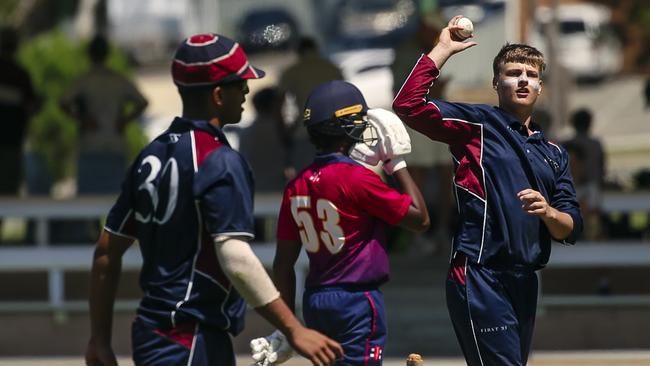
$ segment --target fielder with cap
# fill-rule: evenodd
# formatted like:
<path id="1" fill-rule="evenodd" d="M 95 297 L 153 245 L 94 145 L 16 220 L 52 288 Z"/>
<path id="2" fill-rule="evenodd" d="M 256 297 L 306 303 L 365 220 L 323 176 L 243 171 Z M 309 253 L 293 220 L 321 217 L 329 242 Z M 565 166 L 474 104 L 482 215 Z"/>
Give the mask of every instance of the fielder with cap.
<path id="1" fill-rule="evenodd" d="M 133 359 L 136 365 L 236 365 L 230 335 L 237 335 L 244 327 L 245 301 L 284 334 L 292 346 L 315 365 L 331 365 L 343 354 L 339 344 L 317 332 L 303 327 L 288 308 L 247 242 L 254 237 L 253 180 L 250 168 L 242 156 L 231 148 L 222 131 L 222 126 L 239 122 L 245 97 L 248 92 L 247 80 L 261 78 L 264 73 L 250 65 L 244 52 L 238 44 L 227 38 L 216 34 L 201 34 L 185 39 L 176 52 L 172 67 L 172 76 L 183 102 L 182 117 L 176 117 L 168 129 L 141 151 L 126 176 L 120 196 L 108 215 L 105 228 L 96 245 L 92 270 L 90 296 L 91 336 L 86 353 L 86 364 L 91 365 L 115 365 L 116 361 L 111 345 L 112 314 L 122 255 L 137 239 L 143 258 L 140 281 L 143 294 L 132 329 Z"/>
<path id="2" fill-rule="evenodd" d="M 385 230 L 388 225 L 398 225 L 413 231 L 423 232 L 429 227 L 429 217 L 421 193 L 412 180 L 402 156 L 410 151 L 410 139 L 401 121 L 393 113 L 379 109 L 369 109 L 360 91 L 352 84 L 342 81 L 331 81 L 316 87 L 309 96 L 304 111 L 304 122 L 311 140 L 318 152 L 313 162 L 286 186 L 278 219 L 276 256 L 274 262 L 274 278 L 285 302 L 294 309 L 296 283 L 294 266 L 302 248 L 306 250 L 310 262 L 303 300 L 303 314 L 306 324 L 340 342 L 345 352 L 344 358 L 337 365 L 380 365 L 387 334 L 383 297 L 378 287 L 389 279 L 389 265 L 386 246 L 387 239 Z M 352 159 L 351 156 L 371 165 L 383 162 L 384 171 L 395 178 L 398 189 L 391 188 L 374 172 Z M 266 339 L 273 347 L 283 351 L 276 332 Z M 285 350 L 274 356 L 278 362 L 286 360 L 291 354 Z"/>

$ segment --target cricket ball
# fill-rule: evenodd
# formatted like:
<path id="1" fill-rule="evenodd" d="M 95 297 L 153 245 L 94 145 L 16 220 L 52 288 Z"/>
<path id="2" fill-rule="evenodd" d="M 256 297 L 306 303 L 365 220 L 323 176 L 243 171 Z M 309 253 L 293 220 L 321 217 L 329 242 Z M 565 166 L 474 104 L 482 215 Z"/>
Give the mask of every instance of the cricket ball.
<path id="1" fill-rule="evenodd" d="M 469 38 L 473 36 L 473 28 L 474 30 L 473 24 L 471 20 L 465 17 L 461 17 L 455 21 L 454 25 L 462 26 L 464 29 L 454 30 L 453 33 L 456 37 L 462 41 Z"/>

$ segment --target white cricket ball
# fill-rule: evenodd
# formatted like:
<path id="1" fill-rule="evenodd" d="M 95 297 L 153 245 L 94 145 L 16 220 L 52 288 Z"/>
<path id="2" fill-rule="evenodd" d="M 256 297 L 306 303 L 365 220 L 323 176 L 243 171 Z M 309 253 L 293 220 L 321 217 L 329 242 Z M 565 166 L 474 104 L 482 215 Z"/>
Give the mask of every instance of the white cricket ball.
<path id="1" fill-rule="evenodd" d="M 465 17 L 463 17 L 456 20 L 455 25 L 461 26 L 464 28 L 459 30 L 454 31 L 454 33 L 459 39 L 464 40 L 471 37 L 473 35 L 473 31 L 474 29 L 473 24 L 471 20 Z"/>

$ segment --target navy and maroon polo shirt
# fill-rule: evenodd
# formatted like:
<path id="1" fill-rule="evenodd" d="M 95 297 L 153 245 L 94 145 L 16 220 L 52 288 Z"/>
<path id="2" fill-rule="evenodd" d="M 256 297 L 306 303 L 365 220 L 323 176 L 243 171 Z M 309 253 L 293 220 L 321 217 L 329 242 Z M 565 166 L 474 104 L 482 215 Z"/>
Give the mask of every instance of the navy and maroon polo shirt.
<path id="1" fill-rule="evenodd" d="M 393 104 L 394 110 L 407 125 L 431 138 L 448 144 L 455 166 L 454 188 L 460 219 L 458 229 L 454 236 L 453 255 L 459 251 L 465 253 L 473 262 L 507 268 L 519 266 L 542 268 L 549 259 L 551 247 L 551 234 L 539 218 L 525 213 L 517 196 L 519 191 L 529 188 L 539 191 L 551 206 L 572 216 L 574 224 L 573 232 L 566 238 L 553 238 L 564 243 L 575 244 L 576 236 L 582 229 L 582 220 L 569 169 L 568 154 L 564 148 L 547 140 L 540 130 L 532 134 L 522 133 L 521 124 L 516 118 L 498 107 L 478 104 L 452 103 L 440 100 L 427 100 L 428 90 L 440 73 L 433 61 L 427 55 L 422 55 L 396 97 Z"/>
<path id="2" fill-rule="evenodd" d="M 137 314 L 162 325 L 173 325 L 183 321 L 196 321 L 237 334 L 243 329 L 245 304 L 220 268 L 214 249 L 213 236 L 223 235 L 253 237 L 254 230 L 253 207 L 253 180 L 250 168 L 240 154 L 232 149 L 221 130 L 204 121 L 194 121 L 177 117 L 166 132 L 160 135 L 141 152 L 127 174 L 120 196 L 108 215 L 105 229 L 115 234 L 134 238 L 138 240 L 143 259 L 140 282 L 144 295 Z"/>

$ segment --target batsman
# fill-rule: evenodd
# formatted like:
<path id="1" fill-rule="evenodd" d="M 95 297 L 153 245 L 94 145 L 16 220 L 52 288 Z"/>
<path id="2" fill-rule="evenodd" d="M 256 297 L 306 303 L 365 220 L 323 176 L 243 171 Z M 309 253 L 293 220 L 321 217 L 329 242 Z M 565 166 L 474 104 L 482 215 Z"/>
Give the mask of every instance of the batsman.
<path id="1" fill-rule="evenodd" d="M 521 366 L 527 363 L 533 332 L 538 291 L 537 271 L 545 266 L 550 256 L 552 239 L 567 244 L 573 244 L 582 227 L 582 221 L 569 168 L 568 151 L 548 140 L 531 117 L 535 103 L 543 89 L 542 73 L 545 67 L 543 55 L 535 48 L 521 44 L 508 44 L 501 49 L 493 60 L 492 86 L 498 97 L 499 106 L 458 103 L 427 99 L 428 90 L 437 80 L 446 61 L 453 55 L 475 46 L 476 42 L 462 42 L 455 33 L 462 28 L 455 23 L 462 16 L 455 16 L 441 32 L 438 42 L 429 54 L 421 56 L 393 102 L 393 109 L 410 127 L 434 140 L 448 144 L 455 166 L 453 184 L 460 220 L 453 242 L 450 266 L 446 283 L 447 305 L 454 329 L 468 365 L 473 366 Z"/>
<path id="2" fill-rule="evenodd" d="M 336 365 L 354 366 L 381 365 L 387 330 L 383 297 L 379 287 L 388 280 L 389 270 L 386 229 L 387 225 L 398 225 L 413 231 L 425 231 L 429 225 L 429 217 L 421 194 L 411 177 L 402 156 L 410 151 L 410 139 L 401 121 L 391 112 L 380 109 L 369 109 L 361 92 L 352 84 L 338 80 L 319 85 L 309 96 L 304 111 L 304 122 L 312 142 L 318 151 L 314 161 L 286 186 L 278 220 L 277 249 L 273 269 L 276 284 L 288 306 L 294 307 L 296 281 L 294 266 L 303 246 L 309 258 L 309 267 L 303 299 L 303 314 L 306 324 L 340 343 L 345 353 L 343 359 L 337 360 Z M 267 338 L 270 349 L 259 351 L 259 342 L 253 341 L 254 357 L 260 365 L 279 363 L 286 360 L 290 353 L 284 351 L 277 333 Z M 375 173 L 350 157 L 372 165 L 382 162 L 384 171 L 396 180 L 398 189 L 391 188 Z M 365 137 L 366 128 L 371 136 Z"/>

